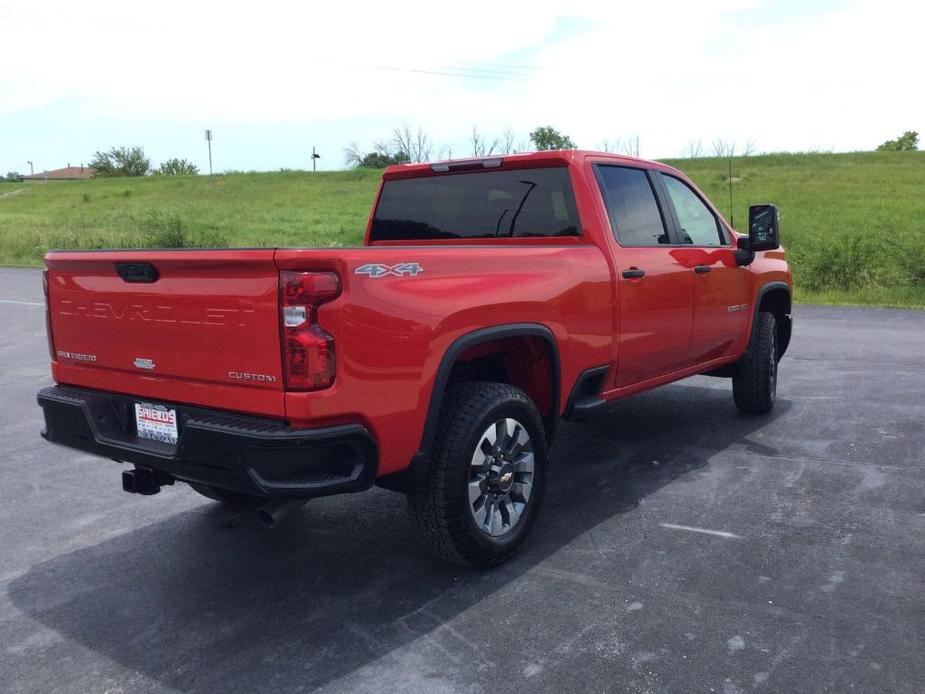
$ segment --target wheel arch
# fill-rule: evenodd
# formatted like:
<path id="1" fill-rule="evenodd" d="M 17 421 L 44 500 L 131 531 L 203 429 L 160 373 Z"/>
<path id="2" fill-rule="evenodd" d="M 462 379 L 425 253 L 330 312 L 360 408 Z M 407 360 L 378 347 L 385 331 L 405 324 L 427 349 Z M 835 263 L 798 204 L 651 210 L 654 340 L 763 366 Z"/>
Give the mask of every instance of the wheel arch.
<path id="1" fill-rule="evenodd" d="M 420 483 L 433 446 L 440 412 L 447 389 L 453 380 L 455 369 L 471 355 L 473 359 L 482 359 L 509 353 L 511 344 L 518 344 L 518 340 L 528 340 L 544 346 L 549 358 L 549 405 L 540 410 L 548 442 L 552 443 L 559 414 L 561 385 L 561 363 L 556 339 L 549 328 L 539 323 L 514 323 L 493 326 L 468 332 L 452 342 L 443 355 L 436 372 L 428 406 L 420 446 L 409 467 L 404 473 L 397 473 L 393 479 L 381 478 L 376 482 L 381 486 L 405 491 L 409 485 L 414 488 Z M 531 395 L 529 387 L 523 387 L 522 378 L 508 373 L 507 383 L 520 387 Z"/>
<path id="2" fill-rule="evenodd" d="M 792 331 L 792 300 L 791 287 L 785 282 L 777 281 L 767 283 L 760 288 L 756 297 L 752 325 L 754 325 L 760 312 L 769 312 L 773 314 L 777 322 L 777 358 L 780 359 L 786 351 L 790 342 Z"/>

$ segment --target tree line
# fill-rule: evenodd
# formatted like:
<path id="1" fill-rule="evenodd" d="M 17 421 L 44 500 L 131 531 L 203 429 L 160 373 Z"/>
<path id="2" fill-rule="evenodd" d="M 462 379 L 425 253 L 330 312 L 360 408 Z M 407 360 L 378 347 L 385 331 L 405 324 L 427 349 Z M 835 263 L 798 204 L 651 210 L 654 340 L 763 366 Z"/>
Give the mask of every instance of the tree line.
<path id="1" fill-rule="evenodd" d="M 345 162 L 349 167 L 380 168 L 395 164 L 414 163 L 453 158 L 454 154 L 452 147 L 447 146 L 437 147 L 428 133 L 420 126 L 415 130 L 406 126 L 393 129 L 391 137 L 374 141 L 370 150 L 365 150 L 355 141 L 344 149 Z M 500 136 L 488 137 L 473 126 L 465 151 L 454 153 L 462 156 L 481 157 L 510 154 L 528 151 L 542 151 L 572 149 L 577 148 L 571 137 L 550 125 L 538 127 L 529 133 L 528 140 L 519 139 L 510 128 L 505 129 Z M 682 155 L 688 158 L 696 158 L 706 156 L 728 157 L 737 156 L 749 156 L 756 153 L 756 140 L 750 140 L 740 149 L 735 140 L 718 138 L 705 145 L 703 140 L 690 140 Z M 636 135 L 630 137 L 598 140 L 595 144 L 595 150 L 635 157 L 640 157 L 640 136 Z"/>
<path id="2" fill-rule="evenodd" d="M 454 153 L 450 146 L 437 147 L 428 133 L 420 126 L 415 130 L 404 126 L 393 130 L 390 138 L 374 141 L 371 150 L 363 150 L 355 140 L 344 151 L 345 163 L 352 167 L 380 169 L 393 164 L 424 162 L 434 159 L 453 159 Z M 89 165 L 96 177 L 134 177 L 150 175 L 164 176 L 195 175 L 199 173 L 198 167 L 185 158 L 170 158 L 154 169 L 142 147 L 113 147 L 106 151 L 97 151 Z M 506 128 L 498 137 L 488 137 L 473 126 L 464 156 L 483 157 L 530 151 L 542 151 L 574 149 L 576 145 L 570 137 L 550 125 L 538 127 L 528 134 L 529 146 L 526 140 L 518 139 L 511 128 Z M 755 139 L 749 140 L 741 148 L 735 140 L 717 138 L 706 144 L 702 139 L 689 139 L 683 153 L 684 158 L 751 156 L 757 152 Z M 640 137 L 631 137 L 597 141 L 596 150 L 636 157 L 640 156 Z M 887 140 L 877 147 L 876 151 L 917 151 L 920 133 L 909 130 L 893 140 Z M 23 181 L 22 174 L 10 172 L 1 181 L 14 182 Z"/>

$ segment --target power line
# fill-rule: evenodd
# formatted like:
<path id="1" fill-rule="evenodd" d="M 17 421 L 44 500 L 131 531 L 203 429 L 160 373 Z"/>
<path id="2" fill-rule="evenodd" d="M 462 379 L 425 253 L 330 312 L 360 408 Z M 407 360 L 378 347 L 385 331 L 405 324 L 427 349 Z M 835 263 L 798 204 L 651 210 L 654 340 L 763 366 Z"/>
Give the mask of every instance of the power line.
<path id="1" fill-rule="evenodd" d="M 455 65 L 491 68 L 495 68 L 503 70 L 520 71 L 534 72 L 540 70 L 540 68 L 536 66 L 521 65 L 511 64 L 491 63 L 464 61 L 449 61 Z"/>
<path id="2" fill-rule="evenodd" d="M 400 67 L 396 66 L 364 65 L 358 67 L 375 70 L 446 76 L 468 79 L 475 79 L 501 81 L 521 81 L 530 75 L 514 73 L 485 74 L 468 69 L 445 66 L 437 66 L 433 69 Z"/>
<path id="3" fill-rule="evenodd" d="M 456 74 L 471 77 L 492 76 L 496 75 L 499 79 L 505 77 L 521 78 L 530 76 L 522 72 L 511 72 L 482 68 L 458 68 L 451 65 L 438 65 L 433 68 L 442 71 L 448 71 L 452 74 Z"/>

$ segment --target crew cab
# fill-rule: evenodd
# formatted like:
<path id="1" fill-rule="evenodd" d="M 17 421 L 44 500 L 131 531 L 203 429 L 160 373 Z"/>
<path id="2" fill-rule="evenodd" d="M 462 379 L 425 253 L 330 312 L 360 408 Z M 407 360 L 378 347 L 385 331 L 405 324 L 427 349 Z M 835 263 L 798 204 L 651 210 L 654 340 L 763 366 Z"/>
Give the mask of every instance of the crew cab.
<path id="1" fill-rule="evenodd" d="M 366 490 L 374 484 L 404 492 L 425 544 L 437 557 L 476 567 L 501 562 L 526 537 L 537 515 L 548 480 L 548 452 L 559 420 L 575 418 L 606 403 L 697 374 L 731 377 L 735 403 L 745 414 L 767 413 L 775 403 L 778 363 L 790 342 L 792 279 L 779 238 L 778 210 L 772 204 L 751 207 L 748 235 L 738 235 L 687 176 L 666 164 L 588 151 L 556 151 L 389 167 L 381 179 L 362 248 L 53 251 L 46 255 L 45 291 L 53 386 L 39 392 L 47 440 L 131 465 L 121 473 L 124 490 L 149 495 L 179 480 L 213 500 L 255 507 L 269 525 L 314 497 Z"/>

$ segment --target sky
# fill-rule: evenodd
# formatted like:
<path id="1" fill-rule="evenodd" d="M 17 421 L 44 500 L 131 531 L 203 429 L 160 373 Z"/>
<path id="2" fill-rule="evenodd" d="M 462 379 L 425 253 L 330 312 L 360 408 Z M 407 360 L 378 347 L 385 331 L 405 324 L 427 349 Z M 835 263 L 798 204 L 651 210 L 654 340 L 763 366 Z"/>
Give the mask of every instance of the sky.
<path id="1" fill-rule="evenodd" d="M 432 158 L 470 156 L 473 126 L 490 141 L 509 129 L 524 146 L 535 127 L 548 124 L 569 135 L 579 147 L 590 149 L 639 137 L 639 154 L 647 159 L 681 156 L 698 140 L 706 154 L 717 139 L 762 151 L 869 150 L 909 129 L 925 133 L 925 90 L 923 86 L 925 4 L 895 0 L 747 0 L 560 2 L 445 2 L 210 2 L 163 0 L 142 3 L 104 0 L 27 2 L 0 0 L 0 173 L 37 171 L 90 162 L 94 152 L 116 146 L 142 146 L 154 165 L 172 157 L 186 158 L 208 171 L 208 153 L 203 129 L 212 129 L 214 171 L 309 169 L 312 146 L 317 147 L 319 170 L 345 168 L 344 149 L 354 141 L 365 152 L 399 127 L 422 128 L 433 143 Z"/>

